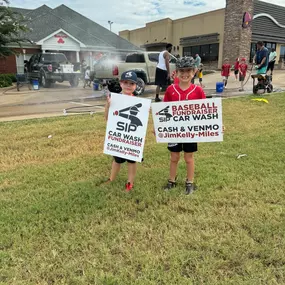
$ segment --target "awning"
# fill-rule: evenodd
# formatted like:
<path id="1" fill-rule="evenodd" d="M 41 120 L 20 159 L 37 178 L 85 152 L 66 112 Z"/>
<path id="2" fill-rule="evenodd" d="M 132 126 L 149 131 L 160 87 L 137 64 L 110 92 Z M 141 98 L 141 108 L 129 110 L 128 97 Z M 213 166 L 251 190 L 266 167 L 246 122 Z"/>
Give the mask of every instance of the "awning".
<path id="1" fill-rule="evenodd" d="M 159 47 L 165 47 L 167 43 L 165 42 L 157 42 L 153 43 L 150 43 L 139 46 L 142 48 L 146 48 Z"/>
<path id="2" fill-rule="evenodd" d="M 270 34 L 272 35 L 256 34 L 252 34 L 252 40 L 250 41 L 255 42 L 261 41 L 266 42 L 270 42 L 282 44 L 285 44 L 285 37 L 279 37 L 281 36 Z"/>
<path id="3" fill-rule="evenodd" d="M 180 38 L 180 45 L 185 46 L 192 46 L 206 44 L 214 43 L 219 42 L 219 35 L 218 33 L 214 33 L 212 34 L 208 34 L 195 36 Z"/>

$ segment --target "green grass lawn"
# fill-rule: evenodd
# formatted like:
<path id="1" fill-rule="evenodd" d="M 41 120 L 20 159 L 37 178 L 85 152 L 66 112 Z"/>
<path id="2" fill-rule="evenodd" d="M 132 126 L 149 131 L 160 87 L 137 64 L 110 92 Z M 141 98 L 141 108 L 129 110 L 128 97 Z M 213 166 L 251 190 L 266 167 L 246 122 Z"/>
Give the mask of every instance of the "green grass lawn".
<path id="1" fill-rule="evenodd" d="M 150 125 L 145 148 L 145 162 L 139 165 L 134 193 L 125 193 L 126 171 L 124 167 L 116 182 L 106 186 L 100 184 L 109 174 L 112 158 L 102 154 L 105 124 L 102 114 L 32 120 L 0 124 L 0 284 L 149 284 L 222 284 L 285 284 L 285 116 L 285 94 L 267 96 L 269 104 L 250 100 L 254 97 L 223 100 L 225 134 L 224 143 L 201 143 L 196 158 L 196 182 L 200 189 L 190 197 L 184 195 L 184 180 L 187 172 L 182 160 L 179 166 L 179 187 L 169 193 L 163 193 L 162 188 L 168 178 L 169 154 L 164 144 L 156 144 Z M 247 154 L 246 158 L 236 159 L 237 154 Z"/>

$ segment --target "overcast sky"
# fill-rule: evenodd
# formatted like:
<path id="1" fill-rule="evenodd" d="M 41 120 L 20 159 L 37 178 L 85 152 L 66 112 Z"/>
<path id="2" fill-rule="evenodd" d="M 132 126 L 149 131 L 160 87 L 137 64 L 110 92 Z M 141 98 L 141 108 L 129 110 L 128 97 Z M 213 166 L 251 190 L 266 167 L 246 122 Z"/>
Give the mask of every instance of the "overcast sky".
<path id="1" fill-rule="evenodd" d="M 112 21 L 112 31 L 117 33 L 122 30 L 139 28 L 144 26 L 146 22 L 154 21 L 160 19 L 168 17 L 172 19 L 175 19 L 205 12 L 225 7 L 225 0 L 103 0 L 48 0 L 10 0 L 10 6 L 33 9 L 45 4 L 52 8 L 54 8 L 62 4 L 66 5 L 101 25 L 109 28 L 108 20 Z M 285 6 L 285 0 L 267 0 L 268 3 L 278 4 L 284 6 Z"/>

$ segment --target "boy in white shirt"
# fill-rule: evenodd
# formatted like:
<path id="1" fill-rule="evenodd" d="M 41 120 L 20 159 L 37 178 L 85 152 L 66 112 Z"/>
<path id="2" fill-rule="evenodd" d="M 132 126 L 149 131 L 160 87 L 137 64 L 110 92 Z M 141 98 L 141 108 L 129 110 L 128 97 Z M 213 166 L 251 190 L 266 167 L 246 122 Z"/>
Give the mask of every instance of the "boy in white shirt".
<path id="1" fill-rule="evenodd" d="M 85 73 L 85 78 L 84 76 L 85 81 L 84 83 L 84 87 L 85 89 L 86 85 L 89 87 L 91 87 L 90 71 L 90 66 L 87 66 Z"/>

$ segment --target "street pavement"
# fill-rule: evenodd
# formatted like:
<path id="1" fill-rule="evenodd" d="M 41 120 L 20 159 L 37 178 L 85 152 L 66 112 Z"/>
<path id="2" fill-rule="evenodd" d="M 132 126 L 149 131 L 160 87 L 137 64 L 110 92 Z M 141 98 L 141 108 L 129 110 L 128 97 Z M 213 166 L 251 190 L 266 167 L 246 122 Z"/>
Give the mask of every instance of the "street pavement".
<path id="1" fill-rule="evenodd" d="M 56 83 L 53 87 L 48 89 L 42 88 L 39 90 L 29 90 L 27 86 L 22 86 L 19 92 L 15 88 L 11 89 L 0 90 L 0 121 L 6 121 L 45 117 L 65 115 L 102 112 L 104 109 L 105 97 L 102 91 L 94 91 L 90 88 L 84 88 L 81 86 L 74 88 L 70 87 L 67 83 Z M 231 97 L 244 95 L 252 93 L 252 79 L 250 78 L 246 84 L 244 92 L 239 92 L 240 83 L 234 80 L 234 75 L 231 76 L 228 83 L 228 89 L 222 94 L 216 94 L 215 89 L 216 83 L 221 81 L 220 71 L 212 74 L 206 75 L 203 79 L 204 89 L 207 96 L 212 97 L 218 96 L 225 97 Z M 285 70 L 279 70 L 275 72 L 273 80 L 274 89 L 277 91 L 285 90 Z M 147 86 L 144 97 L 151 98 L 155 98 L 155 86 Z M 194 83 L 198 84 L 198 80 Z"/>

